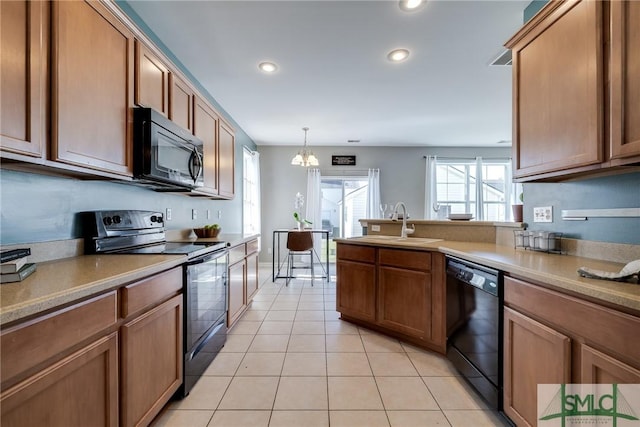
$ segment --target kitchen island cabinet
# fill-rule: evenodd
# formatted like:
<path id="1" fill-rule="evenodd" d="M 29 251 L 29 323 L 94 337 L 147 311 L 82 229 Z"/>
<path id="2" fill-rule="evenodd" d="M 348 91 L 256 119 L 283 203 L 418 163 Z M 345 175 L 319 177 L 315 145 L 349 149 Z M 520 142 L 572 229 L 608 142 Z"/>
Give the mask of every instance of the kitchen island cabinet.
<path id="1" fill-rule="evenodd" d="M 640 327 L 640 317 L 625 313 L 545 288 L 530 282 L 511 277 L 505 277 L 504 340 L 504 412 L 519 426 L 535 426 L 537 422 L 537 384 L 583 383 L 588 384 L 631 384 L 640 382 L 640 344 L 637 339 L 637 332 Z"/>
<path id="2" fill-rule="evenodd" d="M 441 353 L 445 353 L 445 287 L 444 256 L 439 253 L 369 246 L 348 245 L 337 243 L 337 311 L 341 312 L 342 318 L 386 333 Z"/>

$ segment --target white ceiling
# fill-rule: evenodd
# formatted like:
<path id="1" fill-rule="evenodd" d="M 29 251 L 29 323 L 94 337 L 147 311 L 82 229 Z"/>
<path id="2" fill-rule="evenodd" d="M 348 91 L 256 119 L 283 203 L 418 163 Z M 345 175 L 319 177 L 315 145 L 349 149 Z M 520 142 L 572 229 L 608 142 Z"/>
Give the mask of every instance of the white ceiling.
<path id="1" fill-rule="evenodd" d="M 529 1 L 479 1 L 429 0 L 420 10 L 408 13 L 401 10 L 397 0 L 321 1 L 179 1 L 129 0 L 129 4 L 155 33 L 254 141 L 257 145 L 300 145 L 304 139 L 303 126 L 309 126 L 309 145 L 346 145 L 348 139 L 361 139 L 359 145 L 398 146 L 499 146 L 498 141 L 511 140 L 511 67 L 489 67 L 490 63 L 504 50 L 503 43 L 522 26 L 522 13 Z M 400 46 L 411 51 L 409 59 L 401 63 L 390 63 L 386 58 L 387 52 Z M 258 71 L 257 64 L 266 60 L 276 62 L 280 69 L 270 76 Z"/>

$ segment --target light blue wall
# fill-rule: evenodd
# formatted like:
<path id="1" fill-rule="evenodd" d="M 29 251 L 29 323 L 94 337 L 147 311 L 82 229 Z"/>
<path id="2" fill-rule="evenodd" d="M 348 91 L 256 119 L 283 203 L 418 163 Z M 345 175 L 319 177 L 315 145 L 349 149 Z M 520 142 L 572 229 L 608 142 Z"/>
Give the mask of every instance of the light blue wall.
<path id="1" fill-rule="evenodd" d="M 197 88 L 236 129 L 235 165 L 235 199 L 228 201 L 211 200 L 178 195 L 161 193 L 121 183 L 106 181 L 88 181 L 0 169 L 0 245 L 70 239 L 82 237 L 75 214 L 82 211 L 105 209 L 143 209 L 163 211 L 171 207 L 173 220 L 166 223 L 167 229 L 180 229 L 196 227 L 215 222 L 221 224 L 225 232 L 238 233 L 242 231 L 242 202 L 243 146 L 255 151 L 256 145 L 252 140 L 153 33 L 147 34 L 157 46 L 172 60 Z M 151 31 L 124 1 L 117 3 L 145 33 Z M 191 209 L 198 209 L 198 219 L 194 221 L 191 217 Z M 206 209 L 211 211 L 211 219 L 206 219 Z M 221 218 L 216 217 L 219 210 L 222 214 Z"/>
<path id="2" fill-rule="evenodd" d="M 524 221 L 529 225 L 529 229 L 563 232 L 569 237 L 586 240 L 633 244 L 640 244 L 640 218 L 591 218 L 586 221 L 565 221 L 561 219 L 561 210 L 572 209 L 625 208 L 640 208 L 640 173 L 627 174 L 587 179 L 563 183 L 538 183 L 524 184 Z M 533 223 L 533 207 L 553 206 L 553 223 Z"/>

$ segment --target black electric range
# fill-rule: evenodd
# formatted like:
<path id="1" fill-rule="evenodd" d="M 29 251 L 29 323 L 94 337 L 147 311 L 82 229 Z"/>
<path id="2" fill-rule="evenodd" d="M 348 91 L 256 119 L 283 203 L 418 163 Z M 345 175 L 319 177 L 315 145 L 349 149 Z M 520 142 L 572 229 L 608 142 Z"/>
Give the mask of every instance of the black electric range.
<path id="1" fill-rule="evenodd" d="M 102 210 L 81 213 L 85 238 L 85 253 L 142 254 L 179 254 L 188 255 L 189 259 L 199 257 L 226 248 L 227 242 L 166 242 L 163 214 L 159 212 L 136 210 Z"/>
<path id="2" fill-rule="evenodd" d="M 88 211 L 82 214 L 85 233 L 85 253 L 112 254 L 180 254 L 189 256 L 183 265 L 183 381 L 176 394 L 179 398 L 187 395 L 225 344 L 226 338 L 228 255 L 227 242 L 166 242 L 163 216 L 160 212 L 130 210 Z"/>

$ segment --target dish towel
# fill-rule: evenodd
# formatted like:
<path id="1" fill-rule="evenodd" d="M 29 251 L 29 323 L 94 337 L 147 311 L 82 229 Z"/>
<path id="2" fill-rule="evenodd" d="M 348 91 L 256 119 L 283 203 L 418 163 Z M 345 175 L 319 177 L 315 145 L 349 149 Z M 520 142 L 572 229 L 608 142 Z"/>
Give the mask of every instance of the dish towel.
<path id="1" fill-rule="evenodd" d="M 621 281 L 633 281 L 637 282 L 640 274 L 640 259 L 638 260 L 632 261 L 625 265 L 623 269 L 618 273 L 597 270 L 584 267 L 580 267 L 577 271 L 580 276 L 590 278 L 606 280 Z"/>

